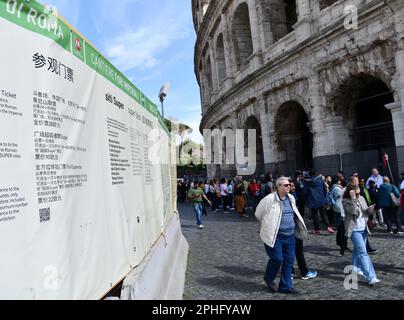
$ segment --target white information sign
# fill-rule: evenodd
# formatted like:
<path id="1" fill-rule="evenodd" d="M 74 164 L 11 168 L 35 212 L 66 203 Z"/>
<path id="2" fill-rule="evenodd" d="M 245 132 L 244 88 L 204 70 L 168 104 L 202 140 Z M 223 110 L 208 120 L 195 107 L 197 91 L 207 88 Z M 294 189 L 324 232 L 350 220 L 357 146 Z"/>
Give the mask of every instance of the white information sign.
<path id="1" fill-rule="evenodd" d="M 0 111 L 0 299 L 99 299 L 123 278 L 142 260 L 158 238 L 174 211 L 172 170 L 169 165 L 169 137 L 156 107 L 135 87 L 75 31 L 62 20 L 48 12 L 36 1 L 0 1 Z M 165 162 L 157 161 L 157 156 L 164 157 Z"/>

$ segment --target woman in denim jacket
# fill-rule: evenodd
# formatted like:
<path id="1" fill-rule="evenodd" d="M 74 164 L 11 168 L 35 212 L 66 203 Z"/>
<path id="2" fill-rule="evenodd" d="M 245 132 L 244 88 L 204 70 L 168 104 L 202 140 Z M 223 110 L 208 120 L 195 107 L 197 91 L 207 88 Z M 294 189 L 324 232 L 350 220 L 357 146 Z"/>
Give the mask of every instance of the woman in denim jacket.
<path id="1" fill-rule="evenodd" d="M 368 207 L 364 198 L 360 194 L 360 188 L 355 185 L 349 184 L 343 196 L 342 202 L 345 215 L 345 224 L 346 236 L 351 239 L 353 245 L 352 264 L 356 273 L 364 276 L 369 285 L 373 285 L 379 282 L 376 275 L 373 265 L 366 249 L 367 235 L 368 230 L 367 225 L 368 215 L 373 212 L 375 206 Z"/>

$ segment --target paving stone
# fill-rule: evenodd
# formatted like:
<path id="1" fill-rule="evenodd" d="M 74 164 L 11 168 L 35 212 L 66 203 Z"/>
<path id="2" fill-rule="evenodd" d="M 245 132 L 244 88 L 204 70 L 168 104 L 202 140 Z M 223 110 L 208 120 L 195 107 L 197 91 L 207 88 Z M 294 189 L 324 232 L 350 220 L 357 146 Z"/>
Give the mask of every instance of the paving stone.
<path id="1" fill-rule="evenodd" d="M 225 213 L 221 211 L 212 214 L 208 209 L 208 216 L 203 216 L 202 220 L 205 227 L 202 231 L 197 229 L 194 212 L 191 204 L 180 204 L 179 208 L 183 233 L 190 246 L 185 283 L 184 300 L 214 300 L 218 299 L 241 300 L 264 300 L 307 299 L 311 300 L 372 299 L 404 299 L 404 236 L 387 234 L 385 230 L 376 230 L 370 238 L 371 245 L 379 250 L 371 256 L 378 278 L 382 281 L 374 287 L 369 287 L 361 277 L 359 281 L 358 290 L 345 290 L 344 285 L 344 268 L 350 264 L 351 258 L 351 252 L 346 252 L 344 256 L 340 256 L 339 249 L 336 245 L 335 235 L 330 235 L 324 230 L 320 236 L 311 235 L 309 240 L 304 243 L 305 256 L 309 268 L 318 271 L 318 277 L 308 280 L 303 280 L 299 277 L 293 281 L 295 287 L 301 294 L 293 296 L 268 293 L 263 278 L 268 259 L 262 242 L 259 236 L 259 224 L 252 214 L 247 218 L 240 218 L 235 212 Z M 307 221 L 308 229 L 312 230 L 311 222 Z M 295 269 L 298 275 L 298 268 L 295 262 Z M 352 248 L 350 240 L 347 245 Z"/>

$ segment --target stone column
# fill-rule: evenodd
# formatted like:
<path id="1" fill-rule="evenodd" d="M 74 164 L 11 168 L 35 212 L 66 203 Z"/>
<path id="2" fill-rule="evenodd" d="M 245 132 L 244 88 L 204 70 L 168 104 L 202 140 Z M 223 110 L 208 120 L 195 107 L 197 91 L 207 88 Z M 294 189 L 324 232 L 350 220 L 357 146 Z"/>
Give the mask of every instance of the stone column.
<path id="1" fill-rule="evenodd" d="M 205 73 L 206 67 L 206 65 L 204 57 L 201 56 L 201 69 L 199 69 L 199 63 L 198 66 L 199 75 L 200 87 L 201 94 L 202 108 L 205 113 L 209 105 L 207 97 L 208 92 L 207 91 L 207 81 Z"/>
<path id="2" fill-rule="evenodd" d="M 297 0 L 296 2 L 297 8 L 298 20 L 300 20 L 307 17 L 308 16 L 310 16 L 311 10 L 310 5 L 310 1 L 308 0 Z"/>
<path id="3" fill-rule="evenodd" d="M 334 116 L 332 115 L 324 119 L 324 126 L 327 134 L 327 138 L 328 144 L 324 147 L 328 147 L 328 154 L 341 154 L 345 153 L 352 152 L 352 149 L 349 137 L 349 132 L 347 127 L 342 116 Z"/>
<path id="4" fill-rule="evenodd" d="M 396 72 L 393 84 L 395 91 L 396 99 L 399 99 L 400 101 L 404 101 L 404 42 L 403 40 L 402 46 L 403 48 L 395 53 L 395 60 L 397 68 L 396 67 Z"/>
<path id="5" fill-rule="evenodd" d="M 232 52 L 233 52 L 231 44 L 231 37 L 232 37 L 230 28 L 225 14 L 221 13 L 221 19 L 223 34 L 223 41 L 225 56 L 226 69 L 227 73 L 227 77 L 224 81 L 223 85 L 225 89 L 226 90 L 230 89 L 233 84 L 234 74 L 235 72 L 233 67 L 234 67 Z"/>
<path id="6" fill-rule="evenodd" d="M 248 0 L 249 15 L 251 32 L 252 39 L 253 45 L 253 55 L 250 61 L 250 67 L 252 71 L 258 68 L 262 65 L 262 54 L 261 35 L 259 27 L 258 19 L 258 15 L 257 8 L 255 4 L 255 0 Z"/>
<path id="7" fill-rule="evenodd" d="M 321 90 L 319 83 L 318 75 L 315 73 L 309 76 L 309 92 L 311 107 L 311 116 L 309 128 L 313 134 L 313 158 L 321 156 L 326 154 L 329 152 L 324 148 L 327 144 L 327 138 L 325 135 L 325 130 L 323 121 L 323 117 L 324 109 L 322 105 L 320 94 Z"/>
<path id="8" fill-rule="evenodd" d="M 256 5 L 257 9 L 257 13 L 258 21 L 259 31 L 262 36 L 261 37 L 261 47 L 264 52 L 267 47 L 268 47 L 274 43 L 274 39 L 269 18 L 266 13 L 267 7 L 267 3 L 263 0 L 258 0 Z"/>
<path id="9" fill-rule="evenodd" d="M 215 101 L 219 86 L 219 82 L 218 77 L 215 53 L 213 39 L 210 37 L 208 41 L 209 45 L 209 53 L 211 65 L 212 82 L 212 86 L 214 86 L 210 89 L 212 90 L 212 96 L 211 101 Z"/>
<path id="10" fill-rule="evenodd" d="M 267 95 L 263 95 L 258 98 L 258 103 L 260 114 L 261 133 L 262 139 L 262 145 L 263 151 L 265 171 L 270 171 L 271 163 L 277 162 L 273 159 L 274 151 L 274 147 L 271 135 L 271 114 L 267 111 L 269 110 L 268 105 L 268 99 Z"/>
<path id="11" fill-rule="evenodd" d="M 232 160 L 231 163 L 227 164 L 227 169 L 226 176 L 229 178 L 234 178 L 234 177 L 237 173 L 236 152 L 236 139 L 237 121 L 237 117 L 235 113 L 233 113 L 230 117 L 227 122 L 226 128 L 231 128 L 228 133 L 227 131 L 225 136 L 232 135 L 227 143 L 231 143 L 232 144 L 227 144 L 227 148 L 228 147 L 231 147 L 231 151 L 230 148 L 227 149 L 226 154 L 227 156 L 227 151 L 232 152 L 232 157 L 228 158 Z"/>
<path id="12" fill-rule="evenodd" d="M 404 113 L 402 105 L 400 102 L 395 102 L 385 105 L 386 108 L 390 110 L 392 115 L 395 138 L 397 156 L 399 171 L 404 171 Z"/>
<path id="13" fill-rule="evenodd" d="M 260 98 L 261 122 L 262 137 L 265 168 L 266 172 L 270 171 L 275 173 L 277 169 L 277 163 L 283 159 L 277 147 L 276 140 L 275 123 L 276 113 L 271 112 L 271 108 L 272 100 L 267 96 L 265 95 Z"/>
<path id="14" fill-rule="evenodd" d="M 321 93 L 321 89 L 319 82 L 318 75 L 314 73 L 309 76 L 309 90 L 310 100 L 312 107 L 311 121 L 308 125 L 310 130 L 313 134 L 313 154 L 314 168 L 323 174 L 335 174 L 340 168 L 340 154 L 349 151 L 350 146 L 348 136 L 348 131 L 345 125 L 342 117 L 330 116 L 324 111 L 325 107 L 322 102 Z"/>
<path id="15" fill-rule="evenodd" d="M 311 14 L 310 1 L 308 0 L 297 0 L 296 3 L 297 6 L 298 20 L 294 27 L 296 35 L 296 40 L 299 42 L 310 37 L 311 33 L 311 28 L 312 18 Z"/>
<path id="16" fill-rule="evenodd" d="M 403 22 L 404 8 L 404 1 L 396 0 L 385 0 L 387 6 L 394 11 L 392 18 L 394 22 L 395 39 L 397 44 L 397 48 L 395 54 L 396 72 L 392 85 L 395 91 L 395 100 L 403 102 L 404 100 L 404 26 Z"/>

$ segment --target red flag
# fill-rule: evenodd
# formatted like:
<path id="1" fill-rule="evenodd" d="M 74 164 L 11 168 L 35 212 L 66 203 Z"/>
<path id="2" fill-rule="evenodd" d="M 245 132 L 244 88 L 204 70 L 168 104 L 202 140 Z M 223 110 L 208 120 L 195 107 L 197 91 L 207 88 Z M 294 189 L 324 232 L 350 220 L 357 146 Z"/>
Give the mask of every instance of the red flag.
<path id="1" fill-rule="evenodd" d="M 388 156 L 386 152 L 384 155 L 384 166 L 387 167 L 388 163 L 388 159 L 389 161 Z"/>

